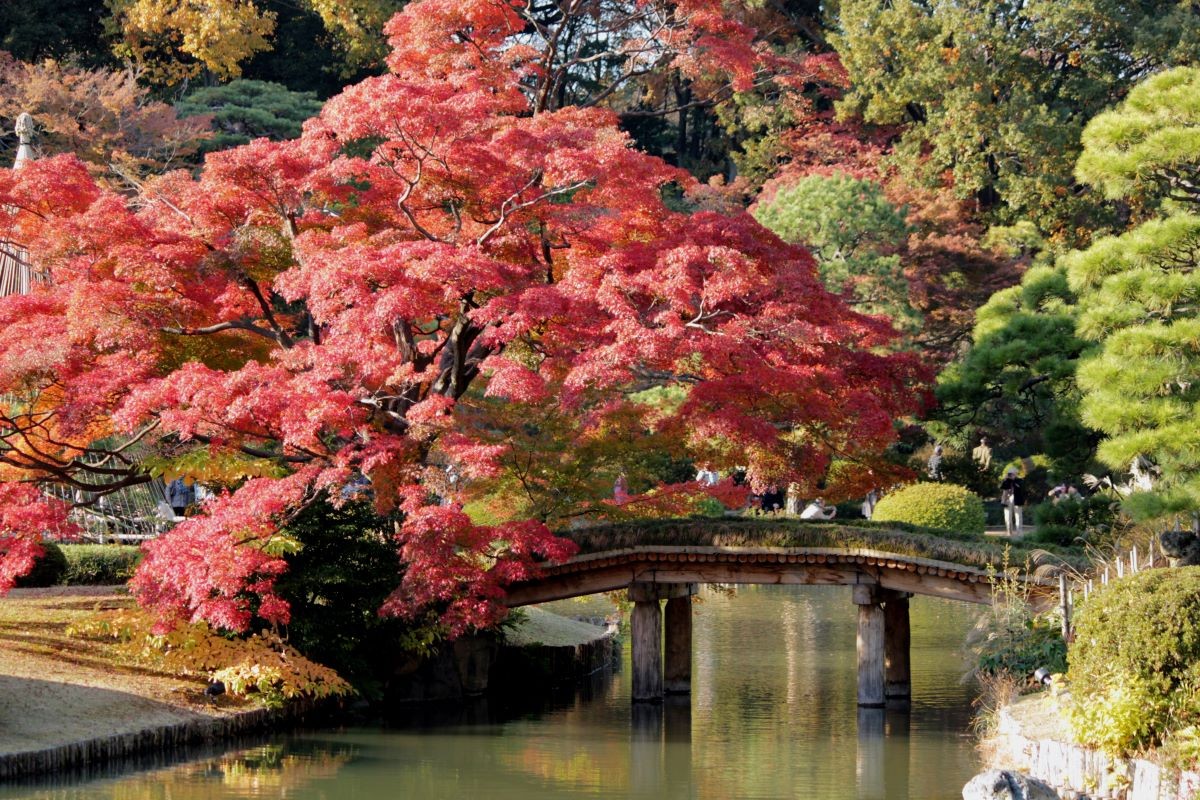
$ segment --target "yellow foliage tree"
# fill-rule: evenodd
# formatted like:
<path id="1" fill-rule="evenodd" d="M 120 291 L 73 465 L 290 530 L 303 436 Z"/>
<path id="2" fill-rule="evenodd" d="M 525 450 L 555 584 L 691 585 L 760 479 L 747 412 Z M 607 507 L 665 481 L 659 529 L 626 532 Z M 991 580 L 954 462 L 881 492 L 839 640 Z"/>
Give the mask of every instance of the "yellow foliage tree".
<path id="1" fill-rule="evenodd" d="M 261 9 L 251 0 L 106 0 L 112 14 L 108 24 L 120 39 L 114 49 L 117 55 L 130 59 L 142 69 L 147 80 L 160 84 L 174 84 L 195 76 L 206 69 L 221 78 L 235 78 L 241 75 L 241 64 L 256 53 L 272 49 L 269 39 L 275 28 L 276 14 Z"/>
<path id="2" fill-rule="evenodd" d="M 404 6 L 403 0 L 307 0 L 307 4 L 320 17 L 325 28 L 332 33 L 346 53 L 346 64 L 351 67 L 367 66 L 379 61 L 386 52 L 385 41 L 382 31 L 385 23 Z"/>

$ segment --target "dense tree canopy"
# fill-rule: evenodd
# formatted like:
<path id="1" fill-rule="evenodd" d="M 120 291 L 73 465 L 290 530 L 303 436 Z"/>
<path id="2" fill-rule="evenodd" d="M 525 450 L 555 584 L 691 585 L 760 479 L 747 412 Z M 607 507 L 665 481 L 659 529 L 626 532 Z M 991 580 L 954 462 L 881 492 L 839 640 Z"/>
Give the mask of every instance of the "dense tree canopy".
<path id="1" fill-rule="evenodd" d="M 908 169 L 935 176 L 949 170 L 958 195 L 972 197 L 1001 221 L 1031 220 L 1045 232 L 1072 242 L 1096 225 L 1094 205 L 1080 197 L 1071 175 L 1080 150 L 1080 132 L 1090 117 L 1124 95 L 1130 86 L 1160 66 L 1194 62 L 1200 54 L 1200 14 L 1191 2 L 1151 0 L 1130 3 L 1113 0 L 969 0 L 898 0 L 841 0 L 837 14 L 837 34 L 831 38 L 850 76 L 851 89 L 841 104 L 841 112 L 859 115 L 869 122 L 906 126 L 894 160 Z"/>
<path id="2" fill-rule="evenodd" d="M 1026 272 L 1020 285 L 995 293 L 977 313 L 971 348 L 960 361 L 948 366 L 939 376 L 937 394 L 940 405 L 937 416 L 949 425 L 949 437 L 964 441 L 980 431 L 1005 450 L 1025 455 L 1043 453 L 1049 455 L 1058 476 L 1075 476 L 1084 471 L 1094 451 L 1096 436 L 1079 423 L 1079 392 L 1075 382 L 1076 369 L 1087 344 L 1075 334 L 1076 299 L 1068 286 L 1064 268 L 1040 264 Z"/>
<path id="3" fill-rule="evenodd" d="M 685 397 L 644 424 L 675 431 L 696 455 L 747 466 L 752 483 L 813 481 L 835 457 L 864 466 L 894 438 L 893 419 L 918 409 L 917 384 L 929 379 L 913 356 L 886 353 L 895 333 L 887 321 L 855 313 L 821 286 L 810 254 L 771 235 L 745 213 L 681 212 L 667 205 L 668 189 L 693 186 L 689 175 L 635 149 L 595 90 L 575 76 L 595 62 L 517 7 L 485 0 L 422 0 L 390 21 L 389 74 L 366 79 L 329 101 L 296 141 L 260 141 L 209 156 L 199 177 L 177 172 L 147 182 L 133 203 L 98 188 L 77 160 L 61 156 L 0 174 L 3 237 L 23 241 L 54 287 L 0 300 L 0 390 L 12 396 L 2 419 L 7 443 L 0 460 L 22 478 L 103 491 L 149 479 L 125 454 L 100 444 L 107 432 L 195 463 L 239 458 L 252 478 L 152 544 L 134 583 L 138 598 L 164 616 L 203 618 L 239 631 L 255 616 L 285 621 L 289 609 L 272 588 L 282 568 L 280 525 L 316 496 L 369 487 L 380 513 L 393 513 L 404 572 L 384 611 L 405 616 L 436 608 L 452 632 L 496 621 L 504 583 L 529 573 L 537 557 L 563 557 L 569 548 L 535 520 L 476 526 L 445 488 L 448 467 L 466 479 L 493 475 L 511 443 L 473 434 L 460 406 L 469 392 L 531 404 L 550 401 L 554 414 L 581 422 L 634 412 L 632 396 L 654 386 L 680 388 Z M 673 4 L 672 15 L 635 18 L 658 26 L 652 49 L 629 32 L 609 88 L 664 62 L 698 84 L 748 85 L 765 65 L 751 31 L 722 15 L 716 0 Z"/>
<path id="4" fill-rule="evenodd" d="M 30 63 L 52 58 L 85 57 L 91 66 L 99 66 L 106 54 L 103 44 L 103 18 L 105 10 L 105 0 L 23 0 L 0 4 L 0 49 L 10 53 L 16 58 Z"/>
<path id="5" fill-rule="evenodd" d="M 909 234 L 903 210 L 889 203 L 880 184 L 838 173 L 831 176 L 810 175 L 780 189 L 767 201 L 757 206 L 753 214 L 762 223 L 787 241 L 806 246 L 817 261 L 822 280 L 830 290 L 841 294 L 865 313 L 886 315 L 899 327 L 911 330 L 919 327 L 920 318 L 909 301 L 910 290 L 898 252 Z"/>
<path id="6" fill-rule="evenodd" d="M 203 143 L 203 151 L 210 152 L 248 143 L 254 138 L 288 139 L 300 136 L 302 123 L 317 114 L 322 106 L 313 93 L 292 91 L 281 85 L 269 82 L 239 79 L 224 85 L 200 88 L 191 92 L 174 107 L 182 118 L 201 117 L 208 118 L 215 134 Z"/>
<path id="7" fill-rule="evenodd" d="M 1114 468 L 1125 469 L 1138 456 L 1146 457 L 1161 470 L 1162 480 L 1154 495 L 1134 499 L 1134 507 L 1144 514 L 1200 509 L 1200 384 L 1196 380 L 1200 327 L 1198 266 L 1200 234 L 1200 188 L 1193 181 L 1200 167 L 1196 133 L 1200 120 L 1200 69 L 1180 68 L 1156 75 L 1133 90 L 1125 103 L 1093 120 L 1084 135 L 1085 153 L 1079 164 L 1080 178 L 1099 184 L 1108 195 L 1119 198 L 1163 200 L 1158 212 L 1125 234 L 1103 238 L 1067 259 L 1072 288 L 1080 295 L 1079 335 L 1098 344 L 1097 352 L 1079 367 L 1079 383 L 1083 391 L 1082 420 L 1108 435 L 1098 450 L 1101 458 Z"/>

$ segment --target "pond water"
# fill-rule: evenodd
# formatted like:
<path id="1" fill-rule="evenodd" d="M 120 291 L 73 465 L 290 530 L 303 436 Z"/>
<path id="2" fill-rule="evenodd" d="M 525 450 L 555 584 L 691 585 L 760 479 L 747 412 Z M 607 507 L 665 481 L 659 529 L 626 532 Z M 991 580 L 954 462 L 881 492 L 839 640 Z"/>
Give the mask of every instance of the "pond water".
<path id="1" fill-rule="evenodd" d="M 700 799 L 704 798 L 935 799 L 961 797 L 961 787 L 979 768 L 969 731 L 973 687 L 962 682 L 964 638 L 980 609 L 965 604 L 919 597 L 912 599 L 913 700 L 909 709 L 857 710 L 855 703 L 855 608 L 845 587 L 747 587 L 728 592 L 706 589 L 695 609 L 693 695 L 658 707 L 631 709 L 627 651 L 624 670 L 531 708 L 502 707 L 494 700 L 433 712 L 411 712 L 382 726 L 299 731 L 167 766 L 84 780 L 66 779 L 0 789 L 0 798 L 172 800 L 407 798 L 484 798 L 502 800 L 615 797 Z"/>

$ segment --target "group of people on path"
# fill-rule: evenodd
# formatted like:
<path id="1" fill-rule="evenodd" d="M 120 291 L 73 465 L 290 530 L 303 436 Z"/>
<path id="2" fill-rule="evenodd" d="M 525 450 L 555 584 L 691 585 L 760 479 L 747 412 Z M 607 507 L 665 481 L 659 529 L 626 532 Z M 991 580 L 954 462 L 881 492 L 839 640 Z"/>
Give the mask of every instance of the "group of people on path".
<path id="1" fill-rule="evenodd" d="M 778 513 L 786 511 L 796 513 L 789 506 L 788 490 L 776 486 L 772 486 L 760 494 L 752 497 L 752 507 L 756 507 L 764 513 Z M 836 517 L 837 508 L 825 505 L 823 498 L 817 498 L 805 506 L 799 513 L 799 518 L 807 520 L 827 520 Z M 720 480 L 720 475 L 709 463 L 702 463 L 696 475 L 695 481 L 702 486 L 709 487 L 716 485 Z M 744 474 L 739 470 L 733 475 L 735 482 L 739 482 L 739 474 Z M 874 503 L 872 499 L 870 505 L 873 510 Z"/>

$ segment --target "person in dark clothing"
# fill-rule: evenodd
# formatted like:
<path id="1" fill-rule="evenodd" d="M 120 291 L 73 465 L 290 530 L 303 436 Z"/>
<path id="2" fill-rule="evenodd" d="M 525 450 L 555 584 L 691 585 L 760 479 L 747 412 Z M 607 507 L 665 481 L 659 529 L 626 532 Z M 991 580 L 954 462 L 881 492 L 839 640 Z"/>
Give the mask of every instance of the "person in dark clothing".
<path id="1" fill-rule="evenodd" d="M 773 513 L 782 510 L 785 502 L 785 495 L 784 491 L 777 487 L 771 487 L 762 495 L 761 502 L 761 508 L 763 512 Z"/>
<path id="2" fill-rule="evenodd" d="M 1026 493 L 1024 485 L 1015 467 L 1010 467 L 1000 485 L 1001 491 L 1001 498 L 1004 509 L 1006 530 L 1009 536 L 1020 536 L 1022 531 L 1023 516 L 1023 507 L 1026 502 Z"/>

